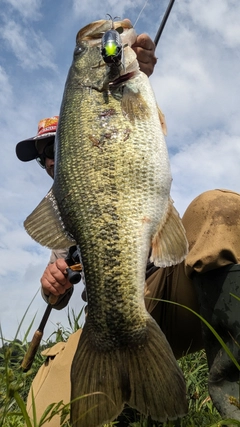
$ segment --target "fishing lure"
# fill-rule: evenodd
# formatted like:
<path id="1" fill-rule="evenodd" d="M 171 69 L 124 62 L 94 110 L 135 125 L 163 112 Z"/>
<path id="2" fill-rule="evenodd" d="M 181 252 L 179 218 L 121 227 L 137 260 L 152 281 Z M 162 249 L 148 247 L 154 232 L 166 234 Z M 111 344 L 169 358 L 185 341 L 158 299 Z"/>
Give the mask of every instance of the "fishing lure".
<path id="1" fill-rule="evenodd" d="M 112 23 L 112 28 L 104 33 L 103 37 L 102 38 L 102 51 L 101 51 L 104 62 L 110 65 L 113 64 L 119 66 L 122 64 L 123 60 L 123 46 L 121 42 L 120 34 L 124 31 L 122 27 L 117 28 L 116 31 L 113 27 Z M 109 16 L 113 23 L 113 20 L 110 15 Z"/>

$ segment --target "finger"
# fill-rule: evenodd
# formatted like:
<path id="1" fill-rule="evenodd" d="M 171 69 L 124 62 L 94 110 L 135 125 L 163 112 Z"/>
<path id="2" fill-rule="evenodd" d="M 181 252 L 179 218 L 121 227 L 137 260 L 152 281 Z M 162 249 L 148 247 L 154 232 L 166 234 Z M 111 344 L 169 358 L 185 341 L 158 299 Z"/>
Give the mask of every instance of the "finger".
<path id="1" fill-rule="evenodd" d="M 139 47 L 145 50 L 154 51 L 155 51 L 155 45 L 153 41 L 151 39 L 147 34 L 143 33 L 138 36 L 135 42 L 132 47 Z"/>
<path id="2" fill-rule="evenodd" d="M 46 268 L 46 269 L 41 279 L 40 280 L 43 290 L 44 294 L 48 295 L 50 293 L 56 294 L 56 291 L 58 295 L 58 293 L 62 293 L 62 288 L 65 293 L 65 288 L 66 288 L 72 285 L 68 282 L 68 280 L 61 271 L 57 269 L 55 265 L 51 265 Z"/>
<path id="3" fill-rule="evenodd" d="M 58 296 L 64 294 L 66 291 L 66 286 L 64 286 L 58 283 L 59 282 L 50 283 L 45 280 L 43 280 L 42 283 L 42 287 L 44 294 L 48 296 L 51 294 Z"/>
<path id="4" fill-rule="evenodd" d="M 51 283 L 58 282 L 62 285 L 65 285 L 67 281 L 67 277 L 66 266 L 61 266 L 61 270 L 56 262 L 55 264 L 50 264 L 46 269 L 44 274 L 49 281 Z"/>

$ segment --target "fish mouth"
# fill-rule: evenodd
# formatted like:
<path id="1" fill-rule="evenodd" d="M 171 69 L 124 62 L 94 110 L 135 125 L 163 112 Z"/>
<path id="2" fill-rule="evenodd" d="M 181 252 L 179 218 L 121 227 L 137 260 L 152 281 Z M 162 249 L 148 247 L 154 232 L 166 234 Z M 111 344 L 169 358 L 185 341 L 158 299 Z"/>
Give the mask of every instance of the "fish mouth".
<path id="1" fill-rule="evenodd" d="M 131 23 L 128 19 L 120 21 L 105 20 L 101 20 L 95 21 L 87 25 L 78 32 L 76 38 L 77 43 L 86 40 L 86 41 L 96 43 L 96 41 L 101 40 L 102 37 L 105 32 L 113 28 L 116 29 L 120 27 L 121 27 L 125 30 L 127 30 L 133 28 L 132 24 Z"/>

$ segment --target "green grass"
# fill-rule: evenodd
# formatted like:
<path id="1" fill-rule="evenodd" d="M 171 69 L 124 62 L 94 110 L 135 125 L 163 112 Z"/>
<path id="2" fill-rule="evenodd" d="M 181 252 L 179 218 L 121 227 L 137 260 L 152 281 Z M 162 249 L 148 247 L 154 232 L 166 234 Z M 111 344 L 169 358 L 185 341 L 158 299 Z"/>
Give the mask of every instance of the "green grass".
<path id="1" fill-rule="evenodd" d="M 76 316 L 73 312 L 68 314 L 69 327 L 66 329 L 59 324 L 54 334 L 42 343 L 40 348 L 36 355 L 32 366 L 29 372 L 23 373 L 21 367 L 22 360 L 27 348 L 27 343 L 30 330 L 33 322 L 31 324 L 22 342 L 17 339 L 18 330 L 14 341 L 10 342 L 3 338 L 3 335 L 0 329 L 1 342 L 0 355 L 0 427 L 41 427 L 42 423 L 53 416 L 56 413 L 63 410 L 63 422 L 62 426 L 66 427 L 69 425 L 64 418 L 69 412 L 69 407 L 63 407 L 62 403 L 55 404 L 48 407 L 39 423 L 35 422 L 32 423 L 28 417 L 25 404 L 31 383 L 34 377 L 44 360 L 39 351 L 49 346 L 53 345 L 58 341 L 67 339 L 69 335 L 80 327 L 79 321 L 81 313 Z M 205 352 L 202 351 L 183 357 L 179 362 L 185 376 L 187 388 L 187 395 L 189 406 L 189 413 L 183 418 L 175 421 L 171 421 L 164 423 L 153 423 L 142 416 L 136 419 L 136 422 L 128 425 L 134 427 L 205 427 L 219 427 L 223 425 L 230 425 L 223 420 L 213 406 L 208 394 L 207 383 L 208 370 Z M 236 425 L 240 426 L 240 423 L 232 420 L 231 425 Z M 115 422 L 110 425 L 117 425 Z"/>

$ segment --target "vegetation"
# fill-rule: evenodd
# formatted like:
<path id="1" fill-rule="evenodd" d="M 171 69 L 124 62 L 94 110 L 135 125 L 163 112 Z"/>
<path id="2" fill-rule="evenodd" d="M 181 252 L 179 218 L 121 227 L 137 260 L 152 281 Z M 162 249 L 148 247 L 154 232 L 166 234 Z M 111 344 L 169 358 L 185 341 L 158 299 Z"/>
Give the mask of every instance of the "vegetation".
<path id="1" fill-rule="evenodd" d="M 27 339 L 32 325 L 31 324 L 22 342 L 16 338 L 10 342 L 4 338 L 0 329 L 1 340 L 0 357 L 0 427 L 41 427 L 46 420 L 52 417 L 63 409 L 62 426 L 66 427 L 70 424 L 65 420 L 69 412 L 69 406 L 63 407 L 63 403 L 48 406 L 39 424 L 35 421 L 31 422 L 27 414 L 25 402 L 33 379 L 44 359 L 41 355 L 41 351 L 59 341 L 67 339 L 69 335 L 80 327 L 79 320 L 82 313 L 76 316 L 73 312 L 68 315 L 69 328 L 65 329 L 60 325 L 56 328 L 56 332 L 49 337 L 40 347 L 36 355 L 31 368 L 26 374 L 21 370 L 21 364 L 28 345 Z M 208 370 L 205 352 L 203 350 L 197 353 L 188 355 L 182 358 L 179 362 L 186 378 L 188 402 L 189 402 L 189 412 L 185 417 L 176 421 L 170 421 L 166 423 L 157 423 L 136 414 L 136 421 L 128 424 L 132 427 L 213 427 L 240 425 L 240 422 L 221 420 L 220 416 L 214 407 L 208 394 L 207 383 L 207 378 Z M 116 422 L 110 425 L 127 425 L 127 411 L 122 422 Z"/>

